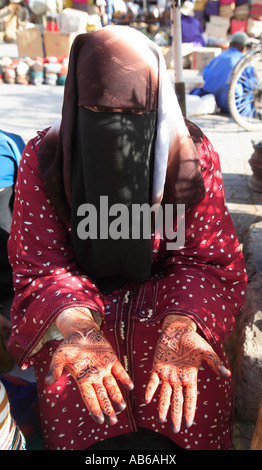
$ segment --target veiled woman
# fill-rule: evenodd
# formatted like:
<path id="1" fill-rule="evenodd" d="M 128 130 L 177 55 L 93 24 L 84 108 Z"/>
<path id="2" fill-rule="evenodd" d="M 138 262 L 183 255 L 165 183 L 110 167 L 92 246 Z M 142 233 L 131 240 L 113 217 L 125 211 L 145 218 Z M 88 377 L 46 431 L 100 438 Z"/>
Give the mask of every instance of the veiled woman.
<path id="1" fill-rule="evenodd" d="M 185 123 L 165 68 L 163 57 L 157 46 L 140 33 L 128 27 L 110 26 L 93 33 L 78 35 L 71 49 L 61 122 L 41 132 L 27 144 L 20 166 L 9 249 L 14 274 L 15 298 L 12 307 L 12 331 L 9 348 L 21 367 L 35 366 L 42 420 L 43 445 L 45 449 L 138 448 L 228 449 L 232 444 L 232 382 L 223 344 L 235 328 L 235 317 L 243 306 L 246 282 L 243 259 L 233 225 L 226 206 L 218 155 L 200 129 L 189 122 Z M 173 208 L 173 226 L 165 230 L 168 218 L 150 220 L 150 237 L 133 236 L 143 225 L 144 219 L 132 217 L 132 209 L 136 206 L 162 209 Z M 101 201 L 108 202 L 108 213 L 101 209 Z M 184 229 L 183 247 L 176 243 Z"/>

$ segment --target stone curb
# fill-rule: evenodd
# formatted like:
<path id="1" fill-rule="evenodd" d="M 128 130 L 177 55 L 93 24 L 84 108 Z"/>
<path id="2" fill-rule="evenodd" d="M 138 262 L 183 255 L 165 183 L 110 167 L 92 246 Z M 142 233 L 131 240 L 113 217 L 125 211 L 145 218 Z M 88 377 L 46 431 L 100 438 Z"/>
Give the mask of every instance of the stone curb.
<path id="1" fill-rule="evenodd" d="M 260 403 L 262 402 L 262 222 L 260 221 L 251 225 L 244 237 L 243 248 L 248 278 L 246 298 L 244 307 L 237 319 L 237 327 L 232 337 L 226 345 L 227 350 L 232 369 L 235 391 L 235 407 L 234 446 L 236 450 L 249 450 L 255 426 Z"/>

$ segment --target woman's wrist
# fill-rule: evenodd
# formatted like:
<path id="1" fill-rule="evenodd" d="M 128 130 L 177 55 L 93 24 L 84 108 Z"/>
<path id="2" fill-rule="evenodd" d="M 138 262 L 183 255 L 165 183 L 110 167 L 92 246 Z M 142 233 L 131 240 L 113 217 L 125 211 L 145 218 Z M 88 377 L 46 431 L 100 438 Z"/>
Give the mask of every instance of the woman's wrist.
<path id="1" fill-rule="evenodd" d="M 175 324 L 183 326 L 191 329 L 194 331 L 198 330 L 197 329 L 197 326 L 195 322 L 190 318 L 186 316 L 182 315 L 178 315 L 172 314 L 166 316 L 163 322 L 162 329 L 164 330 L 168 328 L 171 324 Z"/>
<path id="2" fill-rule="evenodd" d="M 80 331 L 84 329 L 90 329 L 94 328 L 99 329 L 97 322 L 95 321 L 91 311 L 87 308 L 83 307 L 74 307 L 63 310 L 55 320 L 55 324 L 64 337 L 66 337 L 70 334 L 75 331 Z"/>

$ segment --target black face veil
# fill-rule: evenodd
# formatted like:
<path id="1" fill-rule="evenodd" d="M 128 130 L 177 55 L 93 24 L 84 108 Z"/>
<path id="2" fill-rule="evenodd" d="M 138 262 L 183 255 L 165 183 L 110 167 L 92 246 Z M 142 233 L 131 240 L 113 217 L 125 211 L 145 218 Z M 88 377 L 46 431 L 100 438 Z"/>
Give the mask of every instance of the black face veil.
<path id="1" fill-rule="evenodd" d="M 88 275 L 94 279 L 102 292 L 107 293 L 120 287 L 127 280 L 142 282 L 150 277 L 152 257 L 150 222 L 145 228 L 146 218 L 143 211 L 138 210 L 144 205 L 151 206 L 152 182 L 156 120 L 156 112 L 152 111 L 139 114 L 116 112 L 95 112 L 79 106 L 72 172 L 72 245 L 78 263 Z"/>

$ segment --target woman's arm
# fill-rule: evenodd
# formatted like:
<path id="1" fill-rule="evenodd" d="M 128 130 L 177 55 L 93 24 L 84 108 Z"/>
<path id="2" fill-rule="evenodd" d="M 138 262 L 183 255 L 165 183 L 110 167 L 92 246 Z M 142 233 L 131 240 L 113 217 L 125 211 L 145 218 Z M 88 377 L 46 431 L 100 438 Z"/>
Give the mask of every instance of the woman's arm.
<path id="1" fill-rule="evenodd" d="M 43 135 L 41 135 L 28 143 L 24 151 L 20 164 L 16 187 L 16 195 L 14 207 L 13 222 L 8 245 L 10 262 L 12 266 L 15 296 L 12 308 L 12 330 L 9 345 L 9 350 L 20 366 L 26 363 L 35 348 L 41 346 L 41 340 L 50 339 L 50 331 L 59 334 L 54 322 L 58 315 L 66 309 L 74 307 L 83 307 L 95 311 L 102 319 L 104 310 L 102 296 L 93 281 L 83 274 L 77 265 L 70 244 L 70 232 L 61 220 L 57 217 L 43 185 L 38 168 L 37 151 Z"/>

